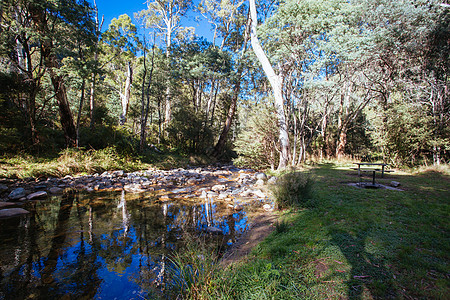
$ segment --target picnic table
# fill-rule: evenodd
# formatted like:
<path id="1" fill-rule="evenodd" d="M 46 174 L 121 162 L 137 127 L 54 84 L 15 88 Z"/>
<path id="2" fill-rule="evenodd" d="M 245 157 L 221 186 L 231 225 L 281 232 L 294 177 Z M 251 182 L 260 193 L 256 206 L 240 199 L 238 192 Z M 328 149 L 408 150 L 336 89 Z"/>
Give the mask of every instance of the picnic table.
<path id="1" fill-rule="evenodd" d="M 382 163 L 369 163 L 365 162 L 367 163 L 353 163 L 357 165 L 358 165 L 357 171 L 358 169 L 358 175 L 360 175 L 361 170 L 370 171 L 381 171 L 381 177 L 383 178 L 385 172 L 392 172 L 390 171 L 385 170 L 385 167 L 389 165 L 388 164 Z M 372 169 L 361 169 L 361 166 L 367 166 L 371 168 Z M 373 168 L 374 166 L 378 168 Z M 381 165 L 381 170 L 379 168 Z"/>
<path id="2" fill-rule="evenodd" d="M 365 172 L 372 173 L 372 185 L 374 186 L 376 185 L 375 180 L 375 176 L 376 172 L 380 172 L 381 170 L 381 175 L 382 179 L 384 177 L 384 173 L 391 172 L 393 172 L 389 170 L 385 170 L 385 167 L 389 165 L 388 164 L 382 163 L 353 163 L 359 167 L 355 168 L 351 168 L 358 171 L 358 175 L 361 181 L 361 172 Z"/>

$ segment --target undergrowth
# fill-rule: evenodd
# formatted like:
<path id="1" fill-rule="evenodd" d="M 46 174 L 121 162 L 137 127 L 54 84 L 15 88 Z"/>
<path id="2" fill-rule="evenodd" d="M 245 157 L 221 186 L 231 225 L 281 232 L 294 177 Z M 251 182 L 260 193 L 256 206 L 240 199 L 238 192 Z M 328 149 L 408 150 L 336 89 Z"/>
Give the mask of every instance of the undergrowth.
<path id="1" fill-rule="evenodd" d="M 86 173 L 97 173 L 109 170 L 115 170 L 120 169 L 126 171 L 137 170 L 147 166 L 139 160 L 131 157 L 120 154 L 113 148 L 106 148 L 101 150 L 92 150 L 70 149 L 63 150 L 57 158 L 49 159 L 36 158 L 28 155 L 19 155 L 11 157 L 2 157 L 1 162 L 0 177 L 11 178 L 44 177 L 61 177 L 67 175 Z"/>

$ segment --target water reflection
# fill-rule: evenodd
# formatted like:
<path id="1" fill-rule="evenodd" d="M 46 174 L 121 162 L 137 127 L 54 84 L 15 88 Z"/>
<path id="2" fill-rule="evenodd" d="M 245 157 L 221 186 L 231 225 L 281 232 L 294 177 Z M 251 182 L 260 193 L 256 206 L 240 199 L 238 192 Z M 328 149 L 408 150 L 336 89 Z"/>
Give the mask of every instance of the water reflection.
<path id="1" fill-rule="evenodd" d="M 27 204 L 31 214 L 20 218 L 0 220 L 0 299 L 56 299 L 60 298 L 69 299 L 89 298 L 104 299 L 137 299 L 148 298 L 163 291 L 166 278 L 167 258 L 171 250 L 183 249 L 182 237 L 187 233 L 204 235 L 206 239 L 213 239 L 223 245 L 245 230 L 247 225 L 247 218 L 244 212 L 235 212 L 222 202 L 215 202 L 211 199 L 203 199 L 197 203 L 187 202 L 177 199 L 161 203 L 151 198 L 127 199 L 126 194 L 109 193 L 93 198 L 87 195 L 69 193 L 62 197 Z M 225 235 L 211 235 L 206 233 L 210 227 L 221 229 Z"/>

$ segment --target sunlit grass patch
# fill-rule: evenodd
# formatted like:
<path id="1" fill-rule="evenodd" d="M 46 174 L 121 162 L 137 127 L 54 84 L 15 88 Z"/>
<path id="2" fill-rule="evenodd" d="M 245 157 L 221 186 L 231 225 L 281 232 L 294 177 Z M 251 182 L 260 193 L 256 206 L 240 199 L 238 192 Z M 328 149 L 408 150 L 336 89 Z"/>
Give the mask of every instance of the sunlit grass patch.
<path id="1" fill-rule="evenodd" d="M 316 180 L 314 198 L 320 205 L 295 211 L 290 210 L 272 234 L 255 248 L 247 263 L 228 271 L 236 278 L 248 278 L 244 281 L 232 281 L 231 285 L 236 292 L 236 299 L 255 299 L 259 297 L 275 299 L 354 299 L 441 298 L 449 293 L 449 265 L 450 241 L 449 236 L 450 194 L 448 182 L 450 178 L 442 172 L 407 173 L 403 172 L 389 174 L 383 181 L 388 184 L 392 179 L 401 182 L 402 192 L 382 189 L 370 190 L 351 187 L 346 184 L 354 179 L 351 171 L 341 166 L 336 167 L 331 164 L 317 166 L 312 172 Z M 262 278 L 265 269 L 268 265 L 275 275 Z"/>

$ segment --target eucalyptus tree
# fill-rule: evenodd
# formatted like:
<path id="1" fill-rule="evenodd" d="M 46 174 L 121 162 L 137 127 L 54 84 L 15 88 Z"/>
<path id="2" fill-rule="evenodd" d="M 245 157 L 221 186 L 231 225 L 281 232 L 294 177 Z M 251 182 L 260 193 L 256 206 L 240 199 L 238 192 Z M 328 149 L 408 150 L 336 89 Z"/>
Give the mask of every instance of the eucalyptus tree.
<path id="1" fill-rule="evenodd" d="M 106 58 L 104 58 L 109 66 L 108 77 L 111 81 L 111 86 L 116 89 L 120 97 L 122 110 L 120 118 L 120 124 L 125 124 L 127 116 L 131 94 L 132 83 L 133 79 L 133 65 L 137 50 L 140 46 L 140 42 L 137 33 L 137 27 L 132 23 L 131 19 L 128 15 L 124 14 L 118 17 L 118 19 L 114 18 L 109 26 L 108 30 L 103 33 L 102 40 L 104 41 Z"/>
<path id="2" fill-rule="evenodd" d="M 13 0 L 2 3 L 3 14 L 2 25 L 6 30 L 2 30 L 2 35 L 5 34 L 3 41 L 7 41 L 7 52 L 9 56 L 9 62 L 16 68 L 15 72 L 19 73 L 30 86 L 28 97 L 25 101 L 31 133 L 33 143 L 37 142 L 36 119 L 36 97 L 45 74 L 49 75 L 58 105 L 61 125 L 64 133 L 67 146 L 76 146 L 76 131 L 65 84 L 64 74 L 59 71 L 62 64 L 61 59 L 71 55 L 70 50 L 75 48 L 75 39 L 88 40 L 92 37 L 93 30 L 91 8 L 88 2 L 75 0 L 63 1 L 56 0 L 50 1 L 32 1 Z"/>
<path id="3" fill-rule="evenodd" d="M 171 58 L 170 56 L 173 38 L 179 34 L 183 35 L 183 32 L 191 29 L 182 27 L 180 23 L 181 19 L 192 6 L 192 0 L 147 0 L 147 9 L 142 10 L 137 14 L 142 18 L 144 18 L 146 27 L 155 29 L 164 37 L 166 52 L 166 56 L 169 66 Z M 172 107 L 170 75 L 170 69 L 167 78 L 165 109 L 165 125 L 170 122 L 172 115 Z"/>
<path id="4" fill-rule="evenodd" d="M 94 10 L 95 32 L 95 38 L 93 48 L 94 54 L 93 61 L 99 68 L 98 56 L 99 58 L 99 52 L 101 37 L 101 31 L 103 26 L 104 20 L 103 14 L 100 20 L 99 17 L 98 8 L 95 0 L 94 1 Z M 90 127 L 93 128 L 95 122 L 94 121 L 95 96 L 97 75 L 100 71 L 98 67 L 98 69 L 93 71 L 91 74 L 89 106 L 90 118 Z"/>
<path id="5" fill-rule="evenodd" d="M 251 21 L 251 42 L 253 50 L 263 68 L 272 88 L 274 96 L 279 128 L 280 152 L 280 157 L 278 169 L 282 169 L 287 166 L 289 158 L 289 138 L 287 125 L 284 106 L 284 102 L 282 94 L 282 82 L 279 74 L 276 74 L 259 41 L 257 34 L 257 14 L 255 0 L 249 0 Z"/>
<path id="6" fill-rule="evenodd" d="M 442 62 L 448 60 L 449 54 L 448 46 L 441 44 L 436 48 L 436 36 L 439 36 L 439 41 L 449 40 L 448 21 L 449 9 L 441 6 L 442 1 L 402 1 L 396 2 L 382 1 L 375 5 L 369 1 L 360 2 L 376 13 L 362 15 L 367 22 L 367 29 L 373 32 L 375 46 L 371 48 L 372 58 L 370 68 L 366 68 L 368 77 L 375 78 L 373 88 L 377 90 L 380 97 L 379 106 L 374 109 L 383 121 L 378 123 L 374 135 L 385 156 L 396 157 L 398 162 L 402 163 L 415 161 L 428 153 L 432 153 L 434 164 L 440 164 L 441 155 L 445 153 L 449 146 L 448 131 L 442 130 L 448 126 L 450 118 L 448 101 L 448 79 L 448 70 Z M 404 136 L 408 137 L 398 144 L 396 137 L 400 128 L 404 131 Z M 440 57 L 446 57 L 443 61 Z"/>
<path id="7" fill-rule="evenodd" d="M 19 106 L 24 108 L 30 130 L 31 142 L 36 145 L 39 141 L 36 123 L 36 112 L 38 108 L 36 102 L 41 83 L 46 70 L 44 62 L 41 58 L 41 53 L 39 45 L 40 36 L 35 34 L 31 25 L 31 12 L 28 6 L 24 2 L 14 1 L 2 1 L 1 40 L 2 43 L 1 52 L 2 57 L 7 57 L 6 63 L 9 67 L 5 66 L 4 72 L 12 73 L 25 83 L 24 88 L 20 94 L 26 94 L 18 96 Z"/>
<path id="8" fill-rule="evenodd" d="M 217 37 L 222 39 L 219 48 L 220 51 L 228 51 L 233 59 L 234 63 L 234 67 L 229 77 L 229 81 L 220 81 L 214 76 L 211 78 L 209 103 L 214 103 L 218 93 L 222 88 L 224 93 L 229 94 L 229 97 L 224 94 L 225 98 L 230 98 L 230 102 L 219 138 L 213 149 L 212 155 L 216 157 L 222 156 L 228 139 L 228 135 L 234 119 L 238 101 L 241 91 L 242 81 L 245 71 L 247 62 L 245 61 L 249 38 L 249 32 L 250 28 L 248 7 L 245 5 L 245 1 L 233 0 L 222 1 L 218 2 L 214 1 L 204 0 L 199 5 L 198 9 L 208 20 L 214 27 L 214 45 Z"/>

